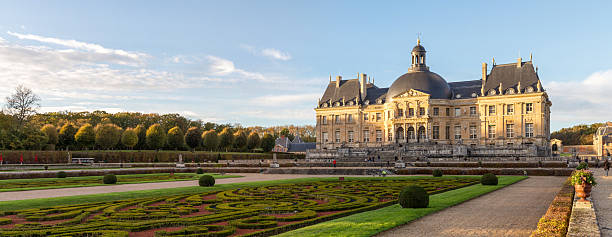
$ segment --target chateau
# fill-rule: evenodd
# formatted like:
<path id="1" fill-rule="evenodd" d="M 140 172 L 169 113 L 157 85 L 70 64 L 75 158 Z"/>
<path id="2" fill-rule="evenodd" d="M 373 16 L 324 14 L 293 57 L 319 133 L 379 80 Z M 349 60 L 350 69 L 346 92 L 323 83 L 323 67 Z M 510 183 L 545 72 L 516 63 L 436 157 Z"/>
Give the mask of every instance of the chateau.
<path id="1" fill-rule="evenodd" d="M 467 147 L 514 147 L 528 145 L 535 146 L 545 149 L 549 147 L 550 133 L 550 111 L 551 103 L 531 60 L 524 62 L 519 58 L 517 62 L 497 65 L 494 60 L 489 72 L 486 62 L 482 64 L 482 77 L 477 80 L 454 82 L 449 83 L 441 76 L 431 71 L 426 63 L 426 51 L 419 40 L 411 53 L 411 65 L 408 72 L 398 77 L 389 88 L 378 87 L 366 74 L 358 74 L 358 78 L 345 80 L 339 75 L 334 82 L 331 77 L 328 85 L 316 108 L 317 134 L 316 146 L 318 150 L 345 148 L 371 148 L 389 146 L 399 147 L 417 144 L 463 145 Z"/>

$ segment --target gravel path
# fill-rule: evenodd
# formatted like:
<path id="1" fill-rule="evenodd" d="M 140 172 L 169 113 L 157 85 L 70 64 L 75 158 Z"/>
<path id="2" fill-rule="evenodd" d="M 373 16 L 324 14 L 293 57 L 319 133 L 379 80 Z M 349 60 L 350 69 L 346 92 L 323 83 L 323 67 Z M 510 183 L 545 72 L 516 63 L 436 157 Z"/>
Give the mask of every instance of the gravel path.
<path id="1" fill-rule="evenodd" d="M 594 206 L 595 212 L 602 236 L 612 236 L 612 172 L 608 172 L 610 176 L 604 176 L 605 174 L 604 170 L 600 168 L 596 168 L 591 170 L 593 170 L 596 177 L 597 185 L 592 188 L 591 196 Z"/>
<path id="2" fill-rule="evenodd" d="M 427 216 L 402 226 L 383 233 L 378 236 L 529 236 L 536 227 L 539 220 L 546 211 L 566 177 L 533 176 L 528 179 L 483 196 Z"/>
<path id="3" fill-rule="evenodd" d="M 0 192 L 0 201 L 20 200 L 40 198 L 44 198 L 70 196 L 92 194 L 145 190 L 182 187 L 197 186 L 199 182 L 196 180 L 189 181 L 164 182 L 156 183 L 126 184 L 119 185 L 70 188 L 51 189 L 9 192 Z M 235 175 L 245 176 L 238 178 L 231 178 L 217 179 L 215 184 L 221 184 L 245 182 L 263 181 L 274 180 L 299 178 L 310 177 L 338 177 L 338 175 L 303 175 L 281 174 L 240 173 Z M 346 177 L 350 175 L 342 175 Z"/>

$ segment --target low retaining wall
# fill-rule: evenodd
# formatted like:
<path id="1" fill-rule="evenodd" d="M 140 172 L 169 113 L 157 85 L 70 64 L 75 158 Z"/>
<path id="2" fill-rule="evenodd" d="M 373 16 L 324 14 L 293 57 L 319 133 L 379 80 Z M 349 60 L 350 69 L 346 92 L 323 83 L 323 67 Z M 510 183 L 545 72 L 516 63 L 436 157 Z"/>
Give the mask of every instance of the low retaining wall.
<path id="1" fill-rule="evenodd" d="M 93 176 L 101 176 L 110 173 L 118 175 L 133 174 L 171 173 L 195 173 L 198 168 L 132 168 L 130 169 L 103 169 L 81 170 L 65 170 L 68 177 Z M 20 179 L 43 178 L 56 178 L 59 171 L 28 171 L 24 172 L 0 172 L 0 180 L 7 179 Z M 259 173 L 265 171 L 265 169 L 253 168 L 208 168 L 202 167 L 203 171 L 209 173 Z"/>
<path id="2" fill-rule="evenodd" d="M 569 168 L 449 168 L 443 167 L 439 168 L 431 167 L 409 167 L 411 168 L 400 169 L 395 171 L 396 174 L 403 175 L 432 174 L 434 169 L 439 169 L 443 171 L 444 175 L 482 175 L 486 173 L 492 173 L 498 175 L 525 175 L 534 176 L 568 176 L 572 173 L 573 169 Z"/>

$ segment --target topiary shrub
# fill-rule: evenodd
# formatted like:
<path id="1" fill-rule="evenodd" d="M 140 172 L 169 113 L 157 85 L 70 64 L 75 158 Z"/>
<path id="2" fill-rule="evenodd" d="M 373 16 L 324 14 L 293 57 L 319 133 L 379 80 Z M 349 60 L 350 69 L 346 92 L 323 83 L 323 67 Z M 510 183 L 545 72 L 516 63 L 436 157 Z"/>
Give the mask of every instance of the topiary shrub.
<path id="1" fill-rule="evenodd" d="M 203 174 L 204 172 L 202 168 L 198 168 L 196 172 L 198 174 Z"/>
<path id="2" fill-rule="evenodd" d="M 495 174 L 489 173 L 485 173 L 481 178 L 481 184 L 484 185 L 497 185 L 498 183 L 498 179 Z"/>
<path id="3" fill-rule="evenodd" d="M 443 174 L 442 170 L 438 169 L 434 169 L 432 173 L 433 177 L 442 177 L 443 175 Z"/>
<path id="4" fill-rule="evenodd" d="M 67 177 L 67 173 L 63 171 L 59 171 L 57 174 L 57 178 L 65 178 Z"/>
<path id="5" fill-rule="evenodd" d="M 199 181 L 199 185 L 205 187 L 207 187 L 214 186 L 215 182 L 215 178 L 210 175 L 204 175 L 200 177 Z"/>
<path id="6" fill-rule="evenodd" d="M 429 201 L 429 196 L 423 187 L 412 185 L 405 188 L 400 192 L 399 199 L 399 204 L 404 208 L 424 208 L 428 207 Z"/>
<path id="7" fill-rule="evenodd" d="M 105 175 L 104 175 L 103 179 L 103 183 L 106 184 L 116 184 L 117 182 L 117 177 L 113 174 L 107 174 Z"/>

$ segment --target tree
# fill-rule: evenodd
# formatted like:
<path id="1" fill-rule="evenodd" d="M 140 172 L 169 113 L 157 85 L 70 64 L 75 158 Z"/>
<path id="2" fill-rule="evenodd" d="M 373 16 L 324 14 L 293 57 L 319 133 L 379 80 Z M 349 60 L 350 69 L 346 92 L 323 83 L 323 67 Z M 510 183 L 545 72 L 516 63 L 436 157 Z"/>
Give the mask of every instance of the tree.
<path id="1" fill-rule="evenodd" d="M 138 142 L 136 146 L 139 149 L 144 149 L 146 146 L 146 130 L 147 130 L 145 126 L 141 124 L 139 124 L 135 129 L 135 131 L 138 137 Z"/>
<path id="2" fill-rule="evenodd" d="M 48 139 L 46 134 L 39 130 L 31 126 L 24 126 L 21 133 L 20 132 L 22 147 L 28 150 L 39 150 L 46 144 L 47 144 Z"/>
<path id="3" fill-rule="evenodd" d="M 246 147 L 247 143 L 247 136 L 245 132 L 241 131 L 237 131 L 233 136 L 234 136 L 234 144 L 233 144 L 235 148 L 242 149 Z"/>
<path id="4" fill-rule="evenodd" d="M 227 149 L 228 148 L 232 146 L 234 138 L 231 132 L 229 127 L 227 127 L 223 129 L 223 130 L 219 135 L 219 147 Z"/>
<path id="5" fill-rule="evenodd" d="M 77 131 L 77 129 L 70 123 L 66 123 L 60 128 L 58 139 L 59 137 L 59 144 L 67 149 L 72 145 L 75 143 L 75 135 Z"/>
<path id="6" fill-rule="evenodd" d="M 96 126 L 95 131 L 95 143 L 99 146 L 104 149 L 109 149 L 115 147 L 119 142 L 121 138 L 122 129 L 116 125 L 111 123 L 101 123 Z"/>
<path id="7" fill-rule="evenodd" d="M 84 148 L 89 148 L 94 144 L 95 140 L 95 134 L 93 126 L 91 124 L 87 123 L 80 127 L 76 134 L 75 135 L 75 141 L 81 146 L 86 147 Z"/>
<path id="8" fill-rule="evenodd" d="M 294 139 L 294 135 L 288 130 L 290 129 L 285 128 L 284 127 L 280 133 L 280 135 L 286 137 L 290 140 L 293 140 Z"/>
<path id="9" fill-rule="evenodd" d="M 248 137 L 247 140 L 247 148 L 251 150 L 256 148 L 258 147 L 260 142 L 260 138 L 257 132 L 251 132 Z"/>
<path id="10" fill-rule="evenodd" d="M 185 141 L 183 132 L 181 128 L 177 126 L 174 127 L 168 131 L 168 136 L 167 136 L 169 148 L 179 149 L 183 148 Z"/>
<path id="11" fill-rule="evenodd" d="M 187 145 L 194 150 L 196 148 L 202 143 L 202 133 L 199 127 L 190 127 L 187 131 L 185 135 L 184 139 Z"/>
<path id="12" fill-rule="evenodd" d="M 164 145 L 166 141 L 166 135 L 162 128 L 160 124 L 153 124 L 147 129 L 146 134 L 146 142 L 149 148 L 157 150 L 158 149 L 163 148 Z"/>
<path id="13" fill-rule="evenodd" d="M 20 85 L 15 89 L 15 93 L 10 96 L 6 97 L 6 108 L 8 112 L 16 118 L 18 125 L 18 130 L 22 128 L 25 122 L 26 122 L 30 115 L 34 114 L 40 106 L 40 98 L 36 95 L 30 89 L 23 86 L 24 85 Z"/>
<path id="14" fill-rule="evenodd" d="M 138 144 L 139 141 L 138 134 L 137 134 L 135 129 L 133 128 L 127 128 L 123 133 L 121 137 L 121 143 L 126 147 L 130 149 L 131 149 Z"/>
<path id="15" fill-rule="evenodd" d="M 272 135 L 268 133 L 269 134 L 265 134 L 261 142 L 261 146 L 264 151 L 265 152 L 269 152 L 274 148 L 275 144 L 275 139 Z"/>
<path id="16" fill-rule="evenodd" d="M 215 130 L 213 129 L 206 131 L 201 135 L 202 137 L 203 145 L 206 150 L 213 151 L 217 149 L 219 145 L 219 138 Z"/>
<path id="17" fill-rule="evenodd" d="M 57 130 L 55 126 L 50 124 L 46 124 L 41 128 L 41 132 L 43 132 L 47 137 L 47 144 L 49 144 L 56 145 L 58 142 L 58 134 Z"/>

